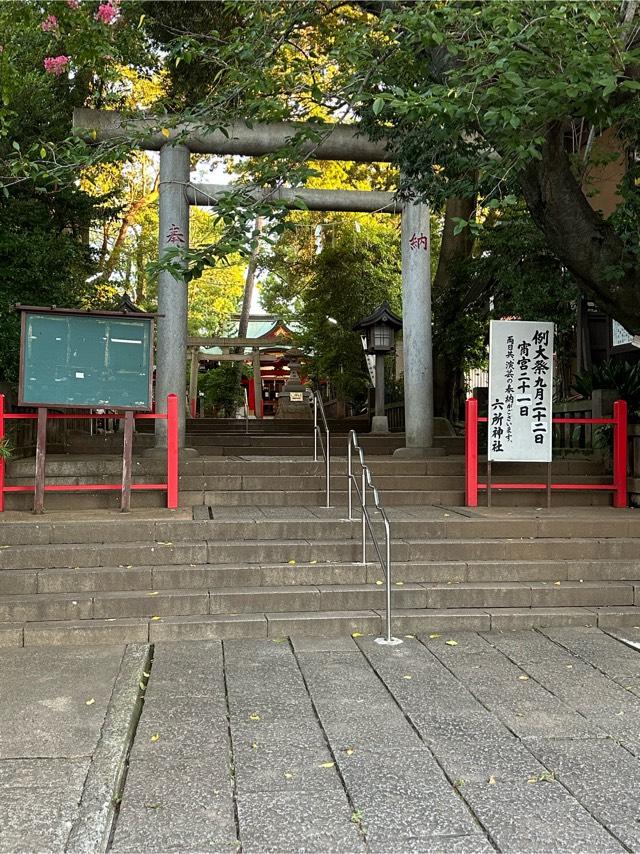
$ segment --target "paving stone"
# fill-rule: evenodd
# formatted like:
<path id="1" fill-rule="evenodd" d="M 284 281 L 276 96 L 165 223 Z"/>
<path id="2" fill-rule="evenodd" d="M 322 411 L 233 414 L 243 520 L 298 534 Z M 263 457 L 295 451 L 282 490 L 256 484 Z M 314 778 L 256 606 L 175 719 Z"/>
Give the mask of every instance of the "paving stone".
<path id="1" fill-rule="evenodd" d="M 356 824 L 351 820 L 352 812 L 343 789 L 328 789 L 320 799 L 316 792 L 282 793 L 256 792 L 238 796 L 237 802 L 242 850 L 248 854 L 268 854 L 296 854 L 301 851 L 324 854 L 328 851 L 349 854 L 365 850 L 364 841 L 359 837 Z"/>
<path id="2" fill-rule="evenodd" d="M 149 623 L 149 638 L 151 642 L 190 640 L 209 640 L 251 636 L 258 637 L 267 637 L 267 622 L 263 614 L 244 614 L 240 615 L 224 614 L 222 615 L 175 617 L 166 617 Z"/>
<path id="3" fill-rule="evenodd" d="M 272 745 L 257 741 L 254 747 L 237 751 L 234 757 L 234 761 L 237 788 L 240 795 L 252 792 L 312 792 L 323 793 L 331 782 L 337 790 L 333 765 L 333 758 L 326 746 L 313 748 L 284 744 Z"/>
<path id="4" fill-rule="evenodd" d="M 539 740 L 531 747 L 543 763 L 553 772 L 555 776 L 594 817 L 608 828 L 631 850 L 638 850 L 640 846 L 640 827 L 638 823 L 638 808 L 637 793 L 640 786 L 640 762 L 612 739 L 604 739 L 575 741 L 568 739 Z"/>
<path id="5" fill-rule="evenodd" d="M 514 661 L 531 663 L 538 662 L 550 663 L 555 661 L 564 664 L 571 663 L 567 656 L 568 649 L 550 640 L 555 636 L 556 629 L 543 629 L 539 631 L 510 631 L 498 632 L 494 631 L 482 635 L 483 640 L 492 645 Z M 578 636 L 585 632 L 593 631 L 602 634 L 599 630 L 588 628 L 572 628 L 567 630 L 568 634 Z"/>
<path id="6" fill-rule="evenodd" d="M 302 654 L 334 652 L 342 652 L 358 654 L 359 650 L 353 638 L 349 637 L 325 638 L 315 638 L 295 637 L 291 637 L 291 642 L 297 655 Z"/>
<path id="7" fill-rule="evenodd" d="M 543 633 L 555 644 L 559 644 L 561 648 L 579 657 L 613 678 L 625 676 L 640 676 L 640 651 L 630 648 L 618 640 L 594 628 L 579 630 L 573 630 L 559 629 L 547 630 Z"/>
<path id="8" fill-rule="evenodd" d="M 0 624 L 0 647 L 8 647 L 23 646 L 24 640 L 23 626 L 15 624 Z"/>
<path id="9" fill-rule="evenodd" d="M 423 838 L 415 837 L 405 837 L 393 840 L 383 838 L 379 841 L 366 840 L 368 850 L 377 854 L 492 854 L 495 850 L 486 838 L 479 833 L 466 836 L 444 836 Z"/>
<path id="10" fill-rule="evenodd" d="M 282 612 L 319 610 L 321 598 L 318 588 L 310 586 L 286 586 L 284 587 L 255 587 L 237 588 L 221 591 L 212 591 L 210 599 L 211 613 L 244 613 L 257 612 L 264 613 L 273 611 Z"/>
<path id="11" fill-rule="evenodd" d="M 497 609 L 491 608 L 487 609 L 491 620 L 491 630 L 496 631 L 516 631 L 538 627 L 563 626 L 595 626 L 597 622 L 597 616 L 595 612 L 585 608 L 538 607 L 526 609 L 510 608 Z"/>
<path id="12" fill-rule="evenodd" d="M 260 579 L 260 569 L 255 566 L 225 566 L 213 567 L 208 565 L 198 566 L 161 566 L 152 568 L 153 581 L 149 588 L 153 590 L 172 589 L 205 589 L 233 587 L 256 585 Z"/>
<path id="13" fill-rule="evenodd" d="M 526 781 L 532 774 L 539 774 L 545 770 L 527 748 L 516 738 L 505 732 L 497 738 L 484 738 L 479 732 L 475 738 L 469 733 L 458 739 L 450 739 L 440 738 L 429 741 L 430 748 L 450 778 L 454 780 L 462 779 L 468 782 L 486 782 L 492 777 L 499 781 L 514 780 Z"/>
<path id="14" fill-rule="evenodd" d="M 21 522 L 15 523 L 7 522 L 3 522 L 2 527 L 2 533 L 0 542 L 3 546 L 29 544 L 33 545 L 42 544 L 46 544 L 50 542 L 51 527 L 46 523 L 42 524 L 29 519 L 29 522 Z"/>
<path id="15" fill-rule="evenodd" d="M 45 758 L 79 758 L 89 756 L 94 752 L 123 655 L 121 646 L 96 647 L 89 658 L 84 650 L 70 648 L 65 650 L 44 648 L 30 649 L 15 648 L 3 649 L 0 658 L 0 671 L 2 675 L 2 690 L 0 694 L 0 759 L 36 757 Z M 94 700 L 89 706 L 87 700 Z"/>
<path id="16" fill-rule="evenodd" d="M 623 852 L 624 848 L 557 782 L 517 783 L 512 782 L 488 784 L 471 783 L 462 787 L 461 793 L 501 852 L 523 852 L 559 851 L 574 851 Z"/>
<path id="17" fill-rule="evenodd" d="M 327 563 L 316 563 L 312 564 L 296 563 L 293 567 L 289 565 L 282 565 L 260 566 L 260 584 L 279 586 L 299 584 L 303 585 L 354 584 L 364 584 L 367 580 L 367 566 L 361 564 Z"/>
<path id="18" fill-rule="evenodd" d="M 43 646 L 116 644 L 146 642 L 148 638 L 148 625 L 146 620 L 132 619 L 115 619 L 111 620 L 56 621 L 37 623 L 27 623 L 24 628 L 24 646 Z"/>
<path id="19" fill-rule="evenodd" d="M 93 605 L 92 598 L 86 594 L 52 594 L 45 597 L 38 594 L 10 597 L 0 597 L 0 622 L 34 622 L 52 620 L 76 620 L 89 619 L 92 615 Z"/>
<path id="20" fill-rule="evenodd" d="M 415 633 L 465 630 L 485 631 L 489 629 L 490 623 L 490 617 L 487 611 L 476 609 L 396 609 L 392 614 L 392 632 L 396 634 Z"/>
<path id="21" fill-rule="evenodd" d="M 100 551 L 100 563 L 105 566 L 132 565 L 139 566 L 181 564 L 202 564 L 207 562 L 207 547 L 205 542 L 181 542 L 175 543 L 168 542 L 144 543 L 108 544 L 103 545 Z M 82 563 L 64 565 L 92 565 Z"/>
<path id="22" fill-rule="evenodd" d="M 0 571 L 0 595 L 15 594 L 28 594 L 37 592 L 37 574 L 35 571 L 19 570 L 7 570 L 5 571 Z"/>
<path id="23" fill-rule="evenodd" d="M 82 566 L 87 567 L 100 565 L 100 551 L 94 547 L 83 545 L 50 546 L 46 545 L 24 545 L 0 549 L 0 569 L 29 569 Z"/>
<path id="24" fill-rule="evenodd" d="M 202 641 L 198 643 L 160 643 L 155 646 L 153 662 L 153 678 L 147 687 L 147 696 L 156 689 L 162 692 L 165 697 L 181 696 L 210 698 L 224 696 L 225 690 L 223 672 L 222 645 L 220 641 Z"/>
<path id="25" fill-rule="evenodd" d="M 154 521 L 134 520 L 129 520 L 125 518 L 110 521 L 70 522 L 53 522 L 50 526 L 50 540 L 51 544 L 111 543 L 116 542 L 139 541 L 143 539 L 154 540 L 155 525 Z"/>
<path id="26" fill-rule="evenodd" d="M 379 615 L 371 611 L 355 611 L 318 612 L 266 613 L 269 637 L 278 638 L 287 636 L 348 635 L 358 632 L 364 634 L 374 634 L 379 631 L 381 623 Z"/>
<path id="27" fill-rule="evenodd" d="M 14 759 L 0 762 L 0 807 L 2 818 L 0 825 L 0 850 L 7 853 L 32 851 L 45 852 L 59 852 L 63 850 L 78 810 L 78 804 L 89 764 L 89 759 L 58 759 Z"/>
<path id="28" fill-rule="evenodd" d="M 598 561 L 574 562 L 568 563 L 568 579 L 604 581 L 615 580 L 632 580 L 640 578 L 640 567 L 637 561 L 631 560 L 600 560 Z"/>
<path id="29" fill-rule="evenodd" d="M 552 606 L 579 607 L 621 605 L 633 605 L 633 585 L 611 581 L 605 583 L 601 581 L 570 581 L 562 582 L 558 585 L 553 582 L 532 582 L 531 587 L 531 606 L 536 607 Z"/>
<path id="30" fill-rule="evenodd" d="M 48 593 L 97 593 L 111 591 L 153 590 L 151 569 L 132 568 L 62 569 L 45 569 L 37 573 L 37 590 L 39 594 Z"/>
<path id="31" fill-rule="evenodd" d="M 111 850 L 120 852 L 179 851 L 234 851 L 238 848 L 229 776 L 221 777 L 218 770 L 207 765 L 206 761 L 189 761 L 176 758 L 159 769 L 158 765 L 135 762 L 130 768 Z"/>
<path id="32" fill-rule="evenodd" d="M 402 563 L 394 561 L 392 568 L 392 576 L 394 581 L 412 582 L 416 583 L 461 582 L 465 581 L 467 577 L 467 564 L 461 561 L 457 562 L 408 562 Z M 371 583 L 381 579 L 381 571 L 378 564 L 368 564 L 366 582 Z"/>
<path id="33" fill-rule="evenodd" d="M 241 751 L 253 753 L 256 749 L 255 745 L 266 749 L 270 747 L 302 753 L 306 750 L 321 751 L 326 750 L 327 738 L 315 719 L 295 720 L 285 719 L 268 721 L 235 720 L 232 725 L 232 739 L 235 756 Z"/>
<path id="34" fill-rule="evenodd" d="M 531 590 L 529 586 L 518 582 L 504 582 L 498 583 L 478 582 L 476 583 L 446 584 L 430 584 L 426 586 L 426 607 L 438 609 L 445 608 L 522 607 L 529 607 L 531 603 Z"/>
<path id="35" fill-rule="evenodd" d="M 554 560 L 539 560 L 519 561 L 511 559 L 499 561 L 483 561 L 469 559 L 467 563 L 466 580 L 470 582 L 483 581 L 501 582 L 506 581 L 519 581 L 523 582 L 553 580 L 564 580 L 568 578 L 569 566 L 568 561 Z"/>
<path id="36" fill-rule="evenodd" d="M 175 591 L 117 592 L 102 593 L 94 596 L 93 603 L 94 615 L 96 619 L 114 617 L 151 617 L 155 615 L 174 617 L 192 615 L 206 615 L 209 610 L 209 592 L 173 590 Z"/>
<path id="37" fill-rule="evenodd" d="M 325 611 L 355 609 L 353 610 L 380 609 L 385 607 L 385 590 L 383 585 L 351 585 L 342 584 L 333 586 L 320 585 L 320 610 Z M 408 583 L 402 586 L 393 586 L 391 592 L 392 609 L 416 608 L 425 608 L 427 598 L 425 588 L 419 584 Z"/>
<path id="38" fill-rule="evenodd" d="M 594 611 L 597 617 L 597 626 L 602 629 L 624 627 L 634 627 L 640 625 L 640 607 L 634 606 L 612 606 L 606 607 L 595 608 Z"/>
<path id="39" fill-rule="evenodd" d="M 362 815 L 362 821 L 368 840 L 375 844 L 396 842 L 404 837 L 417 838 L 474 834 L 478 830 L 472 816 L 450 786 L 428 750 L 397 749 L 371 752 L 357 750 L 349 756 L 341 751 L 337 756 L 343 778 L 353 804 Z"/>

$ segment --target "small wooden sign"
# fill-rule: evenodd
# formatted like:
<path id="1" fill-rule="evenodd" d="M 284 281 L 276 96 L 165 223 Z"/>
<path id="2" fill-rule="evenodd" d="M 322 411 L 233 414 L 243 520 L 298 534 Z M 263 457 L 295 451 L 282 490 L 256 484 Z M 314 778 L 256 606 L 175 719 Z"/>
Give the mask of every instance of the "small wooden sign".
<path id="1" fill-rule="evenodd" d="M 291 402 L 303 402 L 304 398 L 304 392 L 293 391 L 289 393 L 289 398 Z"/>

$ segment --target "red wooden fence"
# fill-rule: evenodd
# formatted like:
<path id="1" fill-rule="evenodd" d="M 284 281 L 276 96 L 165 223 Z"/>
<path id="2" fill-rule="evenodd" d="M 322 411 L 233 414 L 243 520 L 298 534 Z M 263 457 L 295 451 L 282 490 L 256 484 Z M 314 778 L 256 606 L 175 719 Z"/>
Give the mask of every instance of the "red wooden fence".
<path id="1" fill-rule="evenodd" d="M 566 424 L 613 425 L 613 482 L 609 484 L 543 483 L 534 482 L 522 483 L 497 482 L 491 486 L 498 490 L 547 490 L 550 485 L 551 490 L 588 490 L 609 491 L 613 493 L 613 507 L 627 507 L 628 502 L 627 489 L 627 405 L 625 401 L 619 400 L 613 404 L 613 418 L 561 417 L 552 417 L 553 424 Z M 478 416 L 478 399 L 471 397 L 466 400 L 465 456 L 466 490 L 466 506 L 474 507 L 478 506 L 478 491 L 487 489 L 487 483 L 478 482 L 478 424 L 488 422 L 487 418 Z"/>

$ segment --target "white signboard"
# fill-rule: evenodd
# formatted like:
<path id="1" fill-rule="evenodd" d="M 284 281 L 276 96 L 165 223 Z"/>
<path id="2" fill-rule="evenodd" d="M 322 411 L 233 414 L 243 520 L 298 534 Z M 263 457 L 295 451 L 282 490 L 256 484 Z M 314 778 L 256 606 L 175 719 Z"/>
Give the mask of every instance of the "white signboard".
<path id="1" fill-rule="evenodd" d="M 629 333 L 620 323 L 615 320 L 612 320 L 612 345 L 613 347 L 626 345 L 632 342 L 634 336 Z"/>
<path id="2" fill-rule="evenodd" d="M 640 336 L 635 336 L 630 333 L 618 322 L 612 319 L 612 347 L 617 347 L 631 344 L 636 347 L 640 347 Z"/>
<path id="3" fill-rule="evenodd" d="M 494 461 L 527 461 L 550 462 L 552 457 L 552 409 L 554 324 L 546 322 L 514 321 L 492 321 L 490 325 L 488 425 L 488 459 Z"/>

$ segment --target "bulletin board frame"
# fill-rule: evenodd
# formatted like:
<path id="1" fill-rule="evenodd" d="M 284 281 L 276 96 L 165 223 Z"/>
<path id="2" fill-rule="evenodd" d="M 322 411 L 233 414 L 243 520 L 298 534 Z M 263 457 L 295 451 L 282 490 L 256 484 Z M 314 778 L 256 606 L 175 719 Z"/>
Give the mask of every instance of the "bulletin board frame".
<path id="1" fill-rule="evenodd" d="M 153 369 L 155 313 L 73 309 L 67 308 L 15 305 L 16 310 L 21 311 L 20 361 L 19 374 L 18 405 L 28 407 L 38 407 L 61 409 L 96 409 L 100 408 L 136 412 L 151 412 L 153 408 Z M 146 399 L 143 403 L 128 401 L 123 398 L 114 397 L 108 400 L 83 399 L 71 401 L 52 396 L 48 399 L 36 400 L 29 396 L 25 397 L 25 372 L 30 365 L 27 356 L 27 333 L 29 318 L 36 315 L 47 315 L 81 320 L 81 318 L 99 318 L 110 319 L 126 324 L 143 321 L 147 326 L 147 341 L 148 351 L 146 355 L 147 380 L 145 385 Z M 83 372 L 83 365 L 76 366 L 79 374 Z"/>

